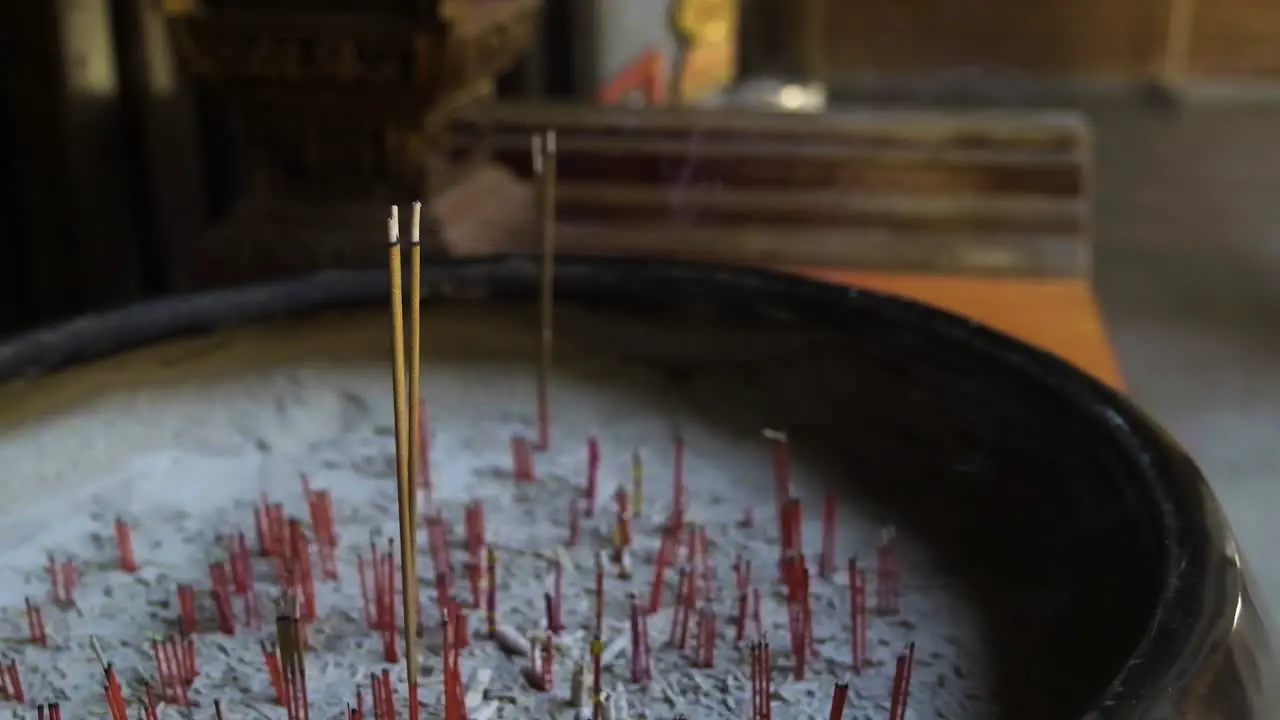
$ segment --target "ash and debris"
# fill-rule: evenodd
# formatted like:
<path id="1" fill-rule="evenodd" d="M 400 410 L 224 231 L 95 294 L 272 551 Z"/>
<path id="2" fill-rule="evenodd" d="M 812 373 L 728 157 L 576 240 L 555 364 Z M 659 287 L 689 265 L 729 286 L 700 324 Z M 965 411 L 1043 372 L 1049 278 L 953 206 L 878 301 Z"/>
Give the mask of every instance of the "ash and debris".
<path id="1" fill-rule="evenodd" d="M 895 617 L 870 617 L 867 669 L 855 676 L 850 662 L 849 591 L 842 571 L 831 580 L 812 579 L 816 655 L 803 682 L 793 681 L 784 601 L 776 574 L 777 550 L 768 449 L 761 437 L 700 423 L 686 396 L 725 393 L 726 377 L 686 381 L 674 390 L 658 371 L 575 358 L 554 384 L 553 447 L 535 456 L 536 484 L 519 486 L 512 480 L 509 437 L 534 434 L 530 412 L 512 410 L 532 405 L 533 375 L 524 364 L 468 359 L 423 364 L 435 501 L 460 538 L 464 503 L 484 502 L 488 541 L 497 553 L 499 622 L 527 631 L 542 629 L 553 558 L 566 557 L 563 618 L 567 628 L 558 638 L 554 691 L 535 694 L 520 677 L 521 659 L 504 656 L 484 635 L 483 611 L 469 610 L 472 644 L 461 653 L 463 679 L 485 668 L 493 673 L 484 697 L 499 704 L 496 717 L 570 717 L 570 668 L 588 657 L 595 555 L 610 543 L 614 488 L 631 482 L 631 452 L 640 451 L 645 466 L 644 501 L 633 527 L 632 579 L 607 576 L 605 644 L 627 635 L 627 595 L 648 596 L 663 523 L 669 510 L 673 459 L 672 432 L 677 425 L 686 442 L 685 471 L 689 522 L 705 525 L 721 591 L 716 604 L 718 639 L 714 669 L 693 669 L 688 655 L 667 646 L 669 609 L 650 618 L 653 681 L 644 686 L 630 684 L 626 651 L 606 666 L 604 685 L 634 718 L 744 719 L 750 715 L 746 651 L 733 646 L 732 562 L 738 552 L 752 561 L 754 585 L 764 591 L 763 620 L 773 648 L 774 710 L 778 719 L 826 716 L 834 683 L 851 682 L 846 718 L 887 717 L 895 657 L 909 641 L 917 647 L 908 718 L 990 718 L 983 650 L 974 613 L 908 536 L 899 538 L 903 612 Z M 0 660 L 15 658 L 22 669 L 28 707 L 0 702 L 0 717 L 33 718 L 35 702 L 60 701 L 68 717 L 106 716 L 101 669 L 89 645 L 95 635 L 132 700 L 155 675 L 150 641 L 176 632 L 176 582 L 207 589 L 207 565 L 226 558 L 221 540 L 240 530 L 253 537 L 252 509 L 263 493 L 305 518 L 299 475 L 332 494 L 339 542 L 339 582 L 316 584 L 320 617 L 311 628 L 307 672 L 314 718 L 338 718 L 373 673 L 382 671 L 380 639 L 363 621 L 355 556 L 397 534 L 389 372 L 379 363 L 285 364 L 192 388 L 145 391 L 112 417 L 123 433 L 150 422 L 155 436 L 173 439 L 171 447 L 130 458 L 109 488 L 61 505 L 54 499 L 31 511 L 42 516 L 42 530 L 9 545 L 0 566 Z M 191 692 L 196 718 L 212 717 L 212 700 L 221 699 L 227 718 L 285 718 L 285 710 L 275 704 L 258 643 L 272 636 L 271 622 L 222 636 L 205 606 L 202 633 L 196 637 L 199 676 Z M 588 436 L 599 438 L 602 459 L 596 517 L 584 520 L 578 545 L 565 549 L 570 499 L 583 491 Z M 890 520 L 848 504 L 838 512 L 839 556 L 870 558 L 879 529 Z M 824 469 L 796 451 L 792 459 L 792 480 L 805 505 L 804 547 L 814 557 L 821 541 L 820 496 L 810 491 Z M 44 561 L 47 553 L 73 558 L 81 569 L 76 608 L 60 609 L 49 603 Z M 439 644 L 430 628 L 425 638 L 420 697 L 427 717 L 442 707 Z M 117 570 L 112 522 L 118 514 L 130 522 L 140 570 L 132 577 Z M 23 596 L 42 602 L 50 647 L 27 644 Z M 424 538 L 419 539 L 423 617 L 437 618 Z M 265 560 L 254 560 L 260 606 L 268 613 L 275 578 Z M 76 434 L 90 432 L 83 423 L 62 430 L 65 452 L 76 453 Z M 109 443 L 113 424 L 98 422 L 92 444 Z M 671 607 L 677 573 L 668 572 L 662 607 Z M 392 673 L 398 703 L 407 697 L 402 669 Z M 750 382 L 734 379 L 734 395 L 750 395 Z M 749 530 L 738 524 L 747 508 L 757 520 Z M 170 706 L 161 717 L 188 717 Z M 470 599 L 461 577 L 455 591 Z"/>

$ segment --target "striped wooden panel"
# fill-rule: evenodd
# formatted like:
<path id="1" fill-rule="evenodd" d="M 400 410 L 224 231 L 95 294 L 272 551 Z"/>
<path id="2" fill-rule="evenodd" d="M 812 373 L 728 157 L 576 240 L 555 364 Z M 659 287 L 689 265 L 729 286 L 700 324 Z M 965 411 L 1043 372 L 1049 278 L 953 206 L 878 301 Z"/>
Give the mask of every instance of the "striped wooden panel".
<path id="1" fill-rule="evenodd" d="M 489 124 L 495 157 L 522 178 L 530 174 L 529 135 L 547 126 L 557 129 L 557 205 L 562 251 L 606 254 L 633 253 L 697 258 L 948 272 L 1083 275 L 1090 269 L 1089 132 L 1083 119 L 1071 114 L 897 112 L 810 116 L 700 110 L 632 110 L 499 105 L 484 117 L 467 118 L 455 128 L 454 143 L 470 148 Z"/>

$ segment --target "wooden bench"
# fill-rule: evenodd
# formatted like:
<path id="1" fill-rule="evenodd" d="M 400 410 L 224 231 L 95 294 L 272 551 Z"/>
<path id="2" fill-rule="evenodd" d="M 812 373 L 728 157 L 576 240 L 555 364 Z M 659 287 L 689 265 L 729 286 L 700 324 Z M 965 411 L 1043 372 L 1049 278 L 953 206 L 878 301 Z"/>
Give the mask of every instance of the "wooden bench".
<path id="1" fill-rule="evenodd" d="M 1083 116 L 1073 113 L 1006 111 L 864 111 L 815 115 L 696 109 L 635 109 L 539 104 L 499 104 L 461 119 L 453 129 L 452 150 L 461 156 L 481 142 L 490 142 L 495 158 L 522 179 L 530 174 L 530 135 L 548 128 L 557 130 L 557 249 L 568 253 L 642 255 L 718 261 L 930 272 L 1084 277 L 1090 271 L 1090 131 Z M 530 248 L 528 238 L 511 242 Z"/>

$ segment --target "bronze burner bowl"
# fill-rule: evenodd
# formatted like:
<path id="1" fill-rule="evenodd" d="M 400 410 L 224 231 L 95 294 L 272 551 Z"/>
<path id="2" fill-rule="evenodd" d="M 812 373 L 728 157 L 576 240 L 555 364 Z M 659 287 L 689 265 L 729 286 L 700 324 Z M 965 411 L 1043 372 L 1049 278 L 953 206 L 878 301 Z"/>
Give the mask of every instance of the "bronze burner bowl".
<path id="1" fill-rule="evenodd" d="M 711 313 L 811 326 L 816 336 L 811 365 L 791 369 L 797 398 L 816 398 L 782 410 L 789 429 L 824 447 L 847 468 L 862 492 L 900 519 L 898 527 L 931 540 L 944 564 L 964 569 L 983 614 L 995 660 L 997 702 L 1002 718 L 1222 718 L 1232 720 L 1274 717 L 1274 658 L 1230 529 L 1198 469 L 1173 441 L 1125 398 L 1054 357 L 964 319 L 913 302 L 764 271 L 661 262 L 563 258 L 557 261 L 557 302 L 672 318 Z M 384 272 L 339 271 L 299 279 L 152 301 L 30 333 L 0 345 L 0 382 L 28 378 L 182 334 L 339 306 L 387 302 Z M 529 301 L 537 290 L 537 265 L 526 257 L 476 261 L 431 261 L 423 271 L 427 302 Z"/>

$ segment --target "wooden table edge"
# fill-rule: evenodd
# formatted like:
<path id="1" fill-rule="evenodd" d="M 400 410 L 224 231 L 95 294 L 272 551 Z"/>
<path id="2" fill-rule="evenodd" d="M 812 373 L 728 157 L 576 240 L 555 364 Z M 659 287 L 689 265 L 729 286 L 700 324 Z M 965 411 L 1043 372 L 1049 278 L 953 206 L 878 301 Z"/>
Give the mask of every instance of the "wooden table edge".
<path id="1" fill-rule="evenodd" d="M 1052 278 L 988 277 L 865 272 L 820 268 L 783 268 L 789 272 L 825 281 L 904 297 L 938 307 L 981 323 L 1062 358 L 1118 391 L 1125 391 L 1125 383 L 1091 284 L 1084 278 Z"/>

